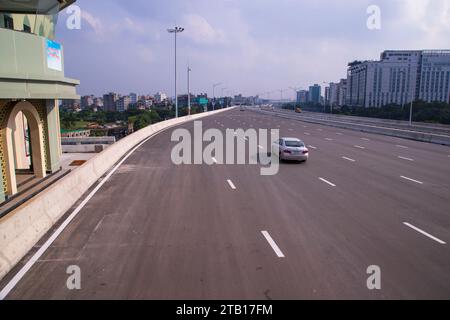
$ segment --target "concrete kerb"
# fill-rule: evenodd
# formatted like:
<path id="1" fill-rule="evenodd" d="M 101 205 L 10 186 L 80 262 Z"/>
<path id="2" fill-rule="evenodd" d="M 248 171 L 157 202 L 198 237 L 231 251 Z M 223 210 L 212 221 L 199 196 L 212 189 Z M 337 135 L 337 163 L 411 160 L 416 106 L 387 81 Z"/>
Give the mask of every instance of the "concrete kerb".
<path id="1" fill-rule="evenodd" d="M 137 145 L 149 137 L 163 130 L 174 126 L 233 109 L 228 108 L 166 121 L 147 127 L 121 140 L 104 151 L 98 154 L 81 166 L 31 200 L 7 215 L 0 219 L 0 280 L 7 274 L 50 229 L 83 195 L 87 191 L 124 156 Z"/>

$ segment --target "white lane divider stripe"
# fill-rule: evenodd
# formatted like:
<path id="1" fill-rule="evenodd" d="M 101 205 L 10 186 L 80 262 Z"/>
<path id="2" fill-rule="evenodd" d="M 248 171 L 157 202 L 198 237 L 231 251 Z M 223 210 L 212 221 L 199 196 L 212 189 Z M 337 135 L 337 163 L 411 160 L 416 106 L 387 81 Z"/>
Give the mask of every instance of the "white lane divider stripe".
<path id="1" fill-rule="evenodd" d="M 414 160 L 414 159 L 401 156 L 398 156 L 399 159 L 401 159 L 413 162 Z"/>
<path id="2" fill-rule="evenodd" d="M 366 138 L 361 138 L 361 140 L 368 141 L 372 141 L 370 139 Z"/>
<path id="3" fill-rule="evenodd" d="M 423 184 L 423 182 L 404 176 L 401 176 L 401 178 L 402 178 L 409 181 L 414 182 L 418 184 Z"/>
<path id="4" fill-rule="evenodd" d="M 356 162 L 356 160 L 350 158 L 343 156 L 345 157 L 341 157 L 345 160 L 347 160 L 352 162 Z"/>
<path id="5" fill-rule="evenodd" d="M 327 180 L 323 178 L 318 178 L 323 182 L 324 182 L 329 185 L 333 187 L 336 187 L 336 185 Z"/>
<path id="6" fill-rule="evenodd" d="M 356 145 L 353 147 L 364 150 L 365 148 L 365 147 L 357 145 Z"/>
<path id="7" fill-rule="evenodd" d="M 317 149 L 317 147 L 311 145 L 307 146 L 312 149 Z"/>
<path id="8" fill-rule="evenodd" d="M 303 133 L 306 135 L 310 135 L 311 134 L 307 132 Z"/>
<path id="9" fill-rule="evenodd" d="M 5 299 L 26 274 L 42 256 L 53 243 L 60 235 L 91 199 L 102 187 L 109 179 L 121 166 L 134 152 L 156 135 L 169 129 L 168 128 L 152 135 L 143 141 L 126 154 L 122 159 L 85 198 L 77 207 L 56 230 L 39 249 L 28 261 L 15 275 L 9 282 L 0 292 L 0 301 Z"/>
<path id="10" fill-rule="evenodd" d="M 343 133 L 337 132 L 336 135 L 343 135 Z"/>
<path id="11" fill-rule="evenodd" d="M 447 243 L 443 241 L 420 229 L 409 223 L 405 222 L 404 221 L 404 225 L 405 225 L 410 228 L 420 233 L 437 242 L 443 245 Z"/>
<path id="12" fill-rule="evenodd" d="M 330 138 L 326 138 L 325 140 L 330 141 L 334 141 L 334 140 Z"/>
<path id="13" fill-rule="evenodd" d="M 396 145 L 396 147 L 406 149 L 410 148 L 409 147 L 401 145 Z"/>
<path id="14" fill-rule="evenodd" d="M 285 256 L 273 239 L 267 231 L 261 231 L 263 235 L 267 241 L 278 257 L 279 258 L 285 258 Z"/>
<path id="15" fill-rule="evenodd" d="M 232 190 L 236 190 L 236 188 L 232 181 L 229 179 L 227 181 Z"/>

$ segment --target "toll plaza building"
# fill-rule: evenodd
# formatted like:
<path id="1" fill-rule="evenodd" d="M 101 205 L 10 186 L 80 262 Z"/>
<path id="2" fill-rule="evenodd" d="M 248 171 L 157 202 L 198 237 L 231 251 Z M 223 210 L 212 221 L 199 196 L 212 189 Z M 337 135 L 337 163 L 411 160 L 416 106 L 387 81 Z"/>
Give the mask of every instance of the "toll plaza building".
<path id="1" fill-rule="evenodd" d="M 26 179 L 42 180 L 60 170 L 61 145 L 58 100 L 63 99 L 79 99 L 75 89 L 79 81 L 64 77 L 64 52 L 62 46 L 55 41 L 55 30 L 59 12 L 76 1 L 74 0 L 30 0 L 24 1 L 0 0 L 0 170 L 0 205 L 19 193 L 22 182 Z"/>

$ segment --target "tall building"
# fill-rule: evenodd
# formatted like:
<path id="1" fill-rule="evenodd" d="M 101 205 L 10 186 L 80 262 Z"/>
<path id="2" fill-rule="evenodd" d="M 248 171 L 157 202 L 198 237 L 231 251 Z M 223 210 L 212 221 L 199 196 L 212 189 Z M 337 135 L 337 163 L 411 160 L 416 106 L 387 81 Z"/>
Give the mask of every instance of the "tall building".
<path id="1" fill-rule="evenodd" d="M 156 103 L 160 103 L 166 101 L 168 98 L 166 94 L 161 92 L 157 92 L 159 93 L 156 93 L 154 97 L 156 102 Z"/>
<path id="2" fill-rule="evenodd" d="M 59 115 L 59 100 L 75 100 L 80 99 L 76 92 L 77 80 L 66 78 L 64 71 L 64 51 L 62 45 L 54 41 L 57 17 L 60 11 L 75 2 L 74 0 L 47 0 L 45 1 L 0 1 L 0 121 L 2 138 L 0 144 L 0 203 L 17 194 L 19 190 L 18 185 L 18 174 L 24 172 L 37 182 L 60 170 L 61 141 Z"/>
<path id="3" fill-rule="evenodd" d="M 319 104 L 321 103 L 321 86 L 320 86 L 317 84 L 314 85 L 309 87 L 308 100 L 308 102 Z"/>
<path id="4" fill-rule="evenodd" d="M 94 96 L 92 95 L 88 96 L 82 96 L 81 99 L 81 108 L 84 110 L 90 108 L 93 104 L 94 106 Z"/>
<path id="5" fill-rule="evenodd" d="M 127 111 L 131 103 L 131 98 L 128 96 L 122 96 L 124 97 L 120 97 L 116 102 L 116 111 L 120 112 L 124 112 Z"/>
<path id="6" fill-rule="evenodd" d="M 356 61 L 349 64 L 347 79 L 348 85 L 346 104 L 350 106 L 371 107 L 379 107 L 390 104 L 403 105 L 419 99 L 430 101 L 450 102 L 450 51 L 429 50 L 425 51 L 392 50 L 382 52 L 380 61 Z"/>
<path id="7" fill-rule="evenodd" d="M 325 87 L 324 100 L 325 105 L 330 105 L 330 87 Z"/>
<path id="8" fill-rule="evenodd" d="M 307 103 L 309 100 L 309 92 L 305 90 L 299 90 L 301 91 L 297 91 L 297 103 L 301 104 L 302 103 Z"/>
<path id="9" fill-rule="evenodd" d="M 325 104 L 329 106 L 329 105 L 334 106 L 338 106 L 338 98 L 339 90 L 338 92 L 339 86 L 339 84 L 335 83 L 330 83 L 328 87 L 325 88 Z"/>
<path id="10" fill-rule="evenodd" d="M 422 54 L 420 65 L 420 83 L 417 89 L 416 99 L 424 100 L 428 102 L 437 101 L 450 103 L 450 50 L 424 50 Z"/>
<path id="11" fill-rule="evenodd" d="M 138 100 L 138 97 L 136 93 L 130 93 L 129 95 L 130 99 L 130 103 L 132 104 L 136 104 Z"/>
<path id="12" fill-rule="evenodd" d="M 111 92 L 112 93 L 105 94 L 103 97 L 103 107 L 104 111 L 116 111 L 116 103 L 119 97 L 118 98 L 118 94 Z"/>
<path id="13" fill-rule="evenodd" d="M 341 107 L 342 106 L 346 105 L 347 86 L 347 79 L 341 79 L 337 86 L 337 106 Z"/>

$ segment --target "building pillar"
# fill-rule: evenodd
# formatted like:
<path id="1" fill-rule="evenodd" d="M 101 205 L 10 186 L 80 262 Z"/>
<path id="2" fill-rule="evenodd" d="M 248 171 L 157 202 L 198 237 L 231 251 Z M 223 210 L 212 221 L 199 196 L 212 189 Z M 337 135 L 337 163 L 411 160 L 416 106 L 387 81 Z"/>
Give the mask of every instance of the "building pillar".
<path id="1" fill-rule="evenodd" d="M 58 100 L 52 100 L 46 100 L 46 104 L 47 130 L 48 148 L 48 152 L 49 170 L 54 173 L 61 169 L 60 162 L 62 152 L 61 147 L 61 134 L 59 113 Z"/>

